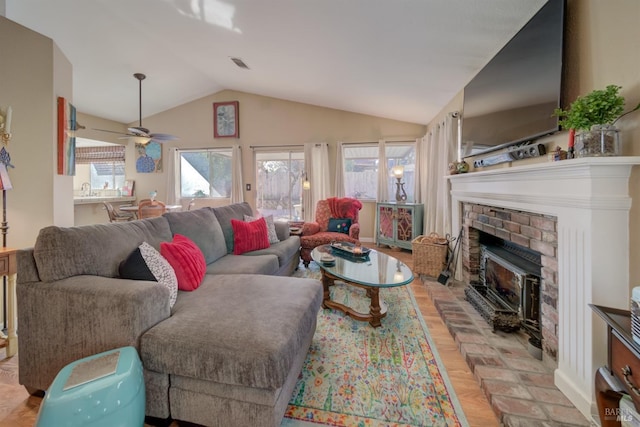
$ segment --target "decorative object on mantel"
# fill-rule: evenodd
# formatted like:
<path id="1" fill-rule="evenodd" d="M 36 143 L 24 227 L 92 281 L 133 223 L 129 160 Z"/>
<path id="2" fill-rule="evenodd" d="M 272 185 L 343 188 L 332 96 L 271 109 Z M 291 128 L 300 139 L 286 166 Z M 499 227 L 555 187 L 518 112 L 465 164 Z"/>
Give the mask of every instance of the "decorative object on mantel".
<path id="1" fill-rule="evenodd" d="M 549 154 L 549 157 L 551 161 L 556 161 L 565 160 L 572 157 L 568 157 L 568 152 L 564 150 L 562 150 L 560 146 L 557 146 L 555 150 Z"/>
<path id="2" fill-rule="evenodd" d="M 575 152 L 577 157 L 608 156 L 616 156 L 621 155 L 619 130 L 615 127 L 615 123 L 622 117 L 640 108 L 640 104 L 628 112 L 623 113 L 625 100 L 619 93 L 621 87 L 616 85 L 609 85 L 603 90 L 594 90 L 585 96 L 579 97 L 571 104 L 568 110 L 556 109 L 554 114 L 561 119 L 559 123 L 562 128 L 575 131 Z M 570 139 L 569 146 L 570 151 L 574 149 Z"/>

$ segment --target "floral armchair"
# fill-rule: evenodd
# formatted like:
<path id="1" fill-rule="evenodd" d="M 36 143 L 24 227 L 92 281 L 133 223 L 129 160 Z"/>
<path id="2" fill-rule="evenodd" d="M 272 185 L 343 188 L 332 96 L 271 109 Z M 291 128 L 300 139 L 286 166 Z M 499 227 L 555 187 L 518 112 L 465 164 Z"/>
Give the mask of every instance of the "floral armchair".
<path id="1" fill-rule="evenodd" d="M 315 222 L 307 222 L 303 224 L 301 235 L 301 248 L 300 255 L 306 268 L 311 261 L 311 252 L 315 247 L 337 241 L 355 243 L 359 242 L 359 235 L 360 227 L 358 223 L 359 212 L 362 207 L 362 203 L 359 200 L 351 198 L 339 198 L 334 197 L 324 200 L 319 200 L 316 206 Z M 329 231 L 330 219 L 351 219 L 351 224 L 348 229 L 348 233 L 333 231 Z"/>

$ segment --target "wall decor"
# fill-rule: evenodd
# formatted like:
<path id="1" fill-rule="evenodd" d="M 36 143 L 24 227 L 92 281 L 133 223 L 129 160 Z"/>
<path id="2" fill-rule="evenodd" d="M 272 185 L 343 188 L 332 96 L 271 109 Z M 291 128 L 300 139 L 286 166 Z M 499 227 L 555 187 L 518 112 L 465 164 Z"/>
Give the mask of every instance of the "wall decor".
<path id="1" fill-rule="evenodd" d="M 58 97 L 57 110 L 58 115 L 57 134 L 58 155 L 57 162 L 57 172 L 61 175 L 75 175 L 75 132 L 78 128 L 76 117 L 76 109 L 72 104 L 68 103 L 64 97 Z"/>
<path id="2" fill-rule="evenodd" d="M 213 104 L 214 110 L 214 138 L 228 137 L 239 138 L 239 101 L 230 101 L 228 102 L 218 102 Z"/>
<path id="3" fill-rule="evenodd" d="M 135 144 L 137 156 L 136 161 L 136 172 L 141 173 L 147 173 L 162 172 L 162 144 L 153 141 L 146 144 Z"/>

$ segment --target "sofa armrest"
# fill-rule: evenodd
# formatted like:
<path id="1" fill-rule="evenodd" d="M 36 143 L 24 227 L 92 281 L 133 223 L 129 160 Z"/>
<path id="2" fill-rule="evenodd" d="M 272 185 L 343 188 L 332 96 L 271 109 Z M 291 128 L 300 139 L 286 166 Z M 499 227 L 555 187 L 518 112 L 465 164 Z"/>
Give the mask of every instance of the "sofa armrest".
<path id="1" fill-rule="evenodd" d="M 320 225 L 316 222 L 305 222 L 302 227 L 301 236 L 307 236 L 315 234 L 321 231 L 321 229 Z"/>
<path id="2" fill-rule="evenodd" d="M 359 237 L 360 227 L 358 223 L 354 224 L 353 223 L 349 229 L 349 236 L 354 239 L 359 240 Z"/>
<path id="3" fill-rule="evenodd" d="M 51 282 L 38 282 L 20 283 L 17 287 L 17 296 L 19 335 L 19 383 L 32 388 L 46 390 L 62 367 L 73 361 L 107 350 L 125 346 L 139 347 L 140 338 L 150 328 L 170 316 L 169 290 L 155 282 L 139 281 L 82 275 Z"/>

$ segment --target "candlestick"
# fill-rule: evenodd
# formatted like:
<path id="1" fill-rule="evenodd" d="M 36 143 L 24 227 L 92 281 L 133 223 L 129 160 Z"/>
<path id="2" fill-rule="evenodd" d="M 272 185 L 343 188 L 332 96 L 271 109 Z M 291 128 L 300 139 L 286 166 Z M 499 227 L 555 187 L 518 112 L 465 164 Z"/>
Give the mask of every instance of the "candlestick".
<path id="1" fill-rule="evenodd" d="M 12 108 L 10 105 L 7 109 L 6 115 L 5 118 L 5 132 L 6 134 L 10 134 L 11 123 L 12 117 Z"/>

